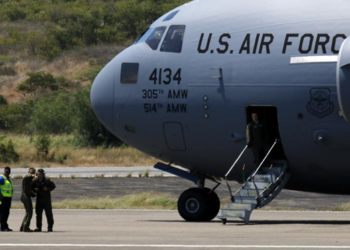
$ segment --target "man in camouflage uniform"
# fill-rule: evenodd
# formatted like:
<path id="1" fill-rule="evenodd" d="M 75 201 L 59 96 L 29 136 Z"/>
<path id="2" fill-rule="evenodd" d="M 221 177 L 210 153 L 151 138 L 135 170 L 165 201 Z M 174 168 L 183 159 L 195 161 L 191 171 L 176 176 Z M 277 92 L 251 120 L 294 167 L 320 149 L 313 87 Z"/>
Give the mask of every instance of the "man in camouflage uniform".
<path id="1" fill-rule="evenodd" d="M 29 168 L 28 175 L 26 175 L 23 179 L 22 183 L 22 187 L 21 200 L 24 205 L 24 206 L 26 213 L 21 226 L 20 231 L 28 232 L 32 232 L 34 231 L 30 229 L 30 223 L 32 218 L 33 212 L 33 207 L 31 198 L 36 196 L 35 195 L 32 189 L 33 177 L 34 179 L 36 170 L 33 168 Z"/>
<path id="2" fill-rule="evenodd" d="M 54 222 L 52 210 L 51 193 L 56 187 L 55 185 L 49 178 L 45 177 L 45 172 L 42 168 L 37 171 L 37 176 L 33 181 L 33 189 L 37 196 L 36 201 L 37 228 L 33 231 L 37 232 L 41 232 L 42 230 L 42 216 L 43 210 L 45 210 L 48 226 L 48 232 L 52 232 L 53 230 L 53 226 Z"/>
<path id="3" fill-rule="evenodd" d="M 246 132 L 247 143 L 248 147 L 252 150 L 254 157 L 255 163 L 256 163 L 258 167 L 268 152 L 268 136 L 265 125 L 259 121 L 259 118 L 257 113 L 253 113 L 252 116 L 252 121 L 247 125 Z"/>

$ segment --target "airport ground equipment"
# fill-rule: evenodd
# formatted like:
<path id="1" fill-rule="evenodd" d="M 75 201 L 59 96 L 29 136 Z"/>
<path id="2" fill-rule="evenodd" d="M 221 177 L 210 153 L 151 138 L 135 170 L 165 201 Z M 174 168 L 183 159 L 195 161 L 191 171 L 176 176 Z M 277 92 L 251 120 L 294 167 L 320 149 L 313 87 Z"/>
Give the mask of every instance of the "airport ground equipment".
<path id="1" fill-rule="evenodd" d="M 285 160 L 274 160 L 270 162 L 270 166 L 264 164 L 266 160 L 278 142 L 278 140 L 276 140 L 265 157 L 264 159 L 254 173 L 247 179 L 239 190 L 233 193 L 227 179 L 227 177 L 235 166 L 239 159 L 243 154 L 247 148 L 246 146 L 240 155 L 226 175 L 226 182 L 231 198 L 231 202 L 223 204 L 223 208 L 221 211 L 221 215 L 217 217 L 222 220 L 223 224 L 226 224 L 228 220 L 241 219 L 247 224 L 249 223 L 250 217 L 254 209 L 262 208 L 270 203 L 280 192 L 289 180 L 290 175 L 288 172 L 288 162 Z"/>

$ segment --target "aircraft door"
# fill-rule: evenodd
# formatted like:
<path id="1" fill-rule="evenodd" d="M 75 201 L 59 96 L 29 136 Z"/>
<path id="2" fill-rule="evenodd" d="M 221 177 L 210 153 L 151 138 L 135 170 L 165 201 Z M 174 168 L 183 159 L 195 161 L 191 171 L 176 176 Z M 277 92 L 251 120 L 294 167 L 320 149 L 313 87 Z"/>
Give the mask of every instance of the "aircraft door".
<path id="1" fill-rule="evenodd" d="M 343 116 L 344 117 L 346 121 L 350 123 L 350 97 L 349 99 L 350 93 L 350 38 L 346 39 L 342 45 L 340 50 L 339 55 L 337 66 L 337 84 L 338 100 Z"/>
<path id="2" fill-rule="evenodd" d="M 277 144 L 271 155 L 270 160 L 285 160 L 286 158 L 281 139 L 280 133 L 280 129 L 278 119 L 278 111 L 276 107 L 272 106 L 246 106 L 247 123 L 252 122 L 252 114 L 257 112 L 260 121 L 265 127 L 265 134 L 266 132 L 265 139 L 266 139 L 265 143 L 270 147 L 274 143 L 275 139 L 279 139 L 281 142 Z"/>

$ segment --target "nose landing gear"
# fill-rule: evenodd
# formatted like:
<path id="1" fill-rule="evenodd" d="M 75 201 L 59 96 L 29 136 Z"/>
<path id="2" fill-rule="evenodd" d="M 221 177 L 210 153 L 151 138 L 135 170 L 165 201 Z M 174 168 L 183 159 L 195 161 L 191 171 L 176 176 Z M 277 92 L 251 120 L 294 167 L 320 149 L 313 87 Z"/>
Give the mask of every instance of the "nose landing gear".
<path id="1" fill-rule="evenodd" d="M 187 221 L 210 221 L 215 218 L 218 213 L 220 209 L 220 201 L 216 193 L 207 188 L 199 189 L 201 188 L 190 188 L 182 193 L 178 200 L 178 211 L 181 217 Z"/>
<path id="2" fill-rule="evenodd" d="M 215 218 L 218 213 L 220 209 L 220 201 L 218 195 L 214 191 L 221 183 L 214 178 L 210 176 L 201 177 L 197 174 L 190 173 L 181 169 L 172 167 L 170 164 L 166 165 L 162 163 L 157 163 L 154 168 L 173 174 L 193 182 L 199 188 L 191 188 L 183 192 L 180 196 L 178 200 L 178 211 L 181 217 L 187 221 L 210 221 Z M 204 184 L 206 179 L 213 181 L 216 185 L 213 189 L 205 188 Z"/>

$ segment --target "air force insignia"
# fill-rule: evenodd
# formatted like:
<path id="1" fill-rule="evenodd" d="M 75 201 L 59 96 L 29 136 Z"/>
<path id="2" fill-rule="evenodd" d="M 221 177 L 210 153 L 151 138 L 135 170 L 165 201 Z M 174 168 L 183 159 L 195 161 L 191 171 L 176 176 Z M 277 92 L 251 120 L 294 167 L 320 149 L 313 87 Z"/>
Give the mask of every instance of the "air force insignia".
<path id="1" fill-rule="evenodd" d="M 311 89 L 310 92 L 310 100 L 307 104 L 307 108 L 310 113 L 320 118 L 321 119 L 326 116 L 330 115 L 334 110 L 334 103 L 330 101 L 330 95 L 331 91 L 328 89 Z"/>

